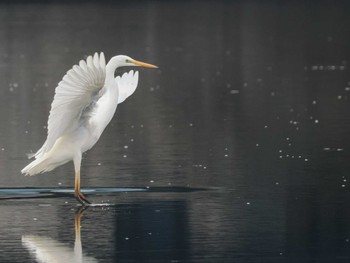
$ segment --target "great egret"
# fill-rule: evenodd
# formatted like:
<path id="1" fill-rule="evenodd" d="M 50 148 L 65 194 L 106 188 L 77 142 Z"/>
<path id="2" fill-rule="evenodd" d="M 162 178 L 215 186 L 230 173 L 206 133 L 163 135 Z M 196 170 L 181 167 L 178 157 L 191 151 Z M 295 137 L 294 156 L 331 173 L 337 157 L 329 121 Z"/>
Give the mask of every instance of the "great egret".
<path id="1" fill-rule="evenodd" d="M 22 174 L 29 175 L 33 175 L 53 170 L 57 167 L 73 160 L 75 172 L 75 186 L 74 191 L 76 199 L 84 206 L 90 203 L 80 191 L 80 172 L 82 153 L 92 148 L 98 140 L 105 128 L 111 120 L 115 112 L 117 105 L 122 102 L 134 92 L 138 83 L 138 72 L 131 71 L 115 78 L 114 73 L 118 67 L 135 66 L 139 66 L 149 68 L 157 68 L 157 66 L 138 61 L 124 55 L 113 56 L 106 66 L 104 54 L 101 52 L 99 56 L 96 52 L 93 57 L 91 56 L 87 57 L 86 61 L 82 60 L 70 70 L 66 74 L 56 88 L 54 99 L 52 103 L 47 127 L 48 127 L 47 139 L 41 148 L 34 154 L 27 157 L 31 158 L 35 156 L 35 160 L 21 170 Z"/>

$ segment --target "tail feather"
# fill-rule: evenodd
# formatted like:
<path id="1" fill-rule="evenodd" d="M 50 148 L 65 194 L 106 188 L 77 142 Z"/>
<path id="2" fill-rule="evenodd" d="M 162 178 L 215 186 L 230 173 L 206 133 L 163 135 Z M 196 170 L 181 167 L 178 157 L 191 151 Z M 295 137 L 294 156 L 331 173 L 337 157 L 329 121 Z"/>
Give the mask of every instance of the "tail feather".
<path id="1" fill-rule="evenodd" d="M 61 164 L 53 163 L 50 160 L 50 158 L 44 157 L 40 158 L 39 158 L 33 161 L 21 170 L 21 173 L 26 175 L 30 175 L 31 176 L 37 174 L 42 173 L 53 170 L 55 168 Z"/>

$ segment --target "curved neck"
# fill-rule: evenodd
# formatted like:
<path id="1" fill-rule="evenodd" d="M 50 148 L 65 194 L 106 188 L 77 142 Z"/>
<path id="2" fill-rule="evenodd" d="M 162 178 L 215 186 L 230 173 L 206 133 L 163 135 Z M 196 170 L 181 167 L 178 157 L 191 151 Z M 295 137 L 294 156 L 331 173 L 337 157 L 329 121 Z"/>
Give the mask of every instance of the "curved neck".
<path id="1" fill-rule="evenodd" d="M 120 67 L 120 62 L 117 56 L 113 56 L 109 61 L 106 66 L 106 79 L 114 78 L 114 74 L 117 68 Z"/>

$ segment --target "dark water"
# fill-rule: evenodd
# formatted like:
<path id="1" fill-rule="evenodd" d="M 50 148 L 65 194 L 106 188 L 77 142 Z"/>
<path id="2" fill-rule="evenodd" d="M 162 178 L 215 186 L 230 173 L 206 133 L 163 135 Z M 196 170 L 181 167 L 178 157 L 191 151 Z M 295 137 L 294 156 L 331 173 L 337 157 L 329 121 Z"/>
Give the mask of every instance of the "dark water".
<path id="1" fill-rule="evenodd" d="M 210 1 L 134 1 L 110 3 L 103 2 L 48 4 L 0 4 L 0 179 L 0 262 L 350 262 L 350 194 L 349 190 L 350 148 L 350 74 L 350 5 L 341 2 L 281 3 L 270 1 L 263 4 L 256 1 L 232 2 Z M 73 164 L 68 164 L 44 175 L 24 178 L 19 172 L 28 162 L 25 153 L 37 150 L 45 140 L 47 118 L 55 87 L 67 70 L 85 56 L 103 50 L 107 58 L 120 53 L 158 65 L 160 70 L 141 70 L 139 87 L 133 96 L 118 107 L 116 115 L 96 146 L 84 156 L 82 167 L 82 185 L 91 201 L 112 206 L 95 206 L 80 212 L 76 201 L 67 190 L 73 186 Z"/>

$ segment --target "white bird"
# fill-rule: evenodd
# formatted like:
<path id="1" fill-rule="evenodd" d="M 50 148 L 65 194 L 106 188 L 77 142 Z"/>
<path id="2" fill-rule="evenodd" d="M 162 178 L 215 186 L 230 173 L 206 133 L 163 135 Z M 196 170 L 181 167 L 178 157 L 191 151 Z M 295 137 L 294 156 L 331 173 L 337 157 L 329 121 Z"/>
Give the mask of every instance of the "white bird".
<path id="1" fill-rule="evenodd" d="M 96 52 L 93 57 L 91 56 L 87 57 L 86 61 L 82 60 L 70 70 L 66 74 L 56 88 L 54 99 L 52 103 L 47 128 L 48 126 L 47 138 L 42 147 L 35 153 L 28 156 L 30 158 L 35 157 L 35 160 L 22 169 L 22 174 L 29 175 L 33 175 L 53 170 L 57 167 L 73 160 L 75 172 L 75 186 L 74 191 L 76 199 L 83 205 L 91 204 L 80 191 L 80 172 L 82 153 L 92 148 L 99 139 L 105 128 L 111 120 L 116 110 L 118 104 L 122 102 L 134 92 L 138 83 L 138 72 L 131 71 L 115 78 L 114 74 L 117 68 L 129 66 L 138 66 L 150 68 L 157 68 L 157 66 L 138 61 L 124 55 L 113 56 L 106 66 L 105 58 L 102 52 L 99 56 Z"/>

